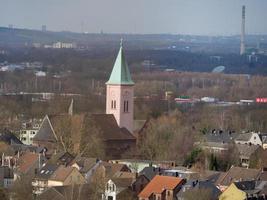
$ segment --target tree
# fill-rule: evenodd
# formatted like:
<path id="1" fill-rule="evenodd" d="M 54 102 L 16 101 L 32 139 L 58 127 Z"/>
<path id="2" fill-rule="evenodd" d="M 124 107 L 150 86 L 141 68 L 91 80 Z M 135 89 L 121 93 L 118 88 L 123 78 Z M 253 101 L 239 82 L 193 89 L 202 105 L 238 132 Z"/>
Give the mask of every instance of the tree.
<path id="1" fill-rule="evenodd" d="M 12 199 L 17 200 L 31 200 L 33 199 L 32 190 L 33 192 L 32 183 L 32 177 L 24 175 L 23 175 L 17 179 L 14 183 L 11 189 L 11 195 Z"/>

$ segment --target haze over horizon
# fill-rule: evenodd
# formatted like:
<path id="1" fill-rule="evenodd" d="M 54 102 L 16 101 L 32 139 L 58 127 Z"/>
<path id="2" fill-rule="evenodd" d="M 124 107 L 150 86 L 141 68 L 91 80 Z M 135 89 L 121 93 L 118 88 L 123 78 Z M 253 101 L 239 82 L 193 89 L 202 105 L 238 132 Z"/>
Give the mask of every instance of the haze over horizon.
<path id="1" fill-rule="evenodd" d="M 264 19 L 267 19 L 267 1 L 263 0 L 226 0 L 222 1 L 218 0 L 202 0 L 198 1 L 194 0 L 137 0 L 133 1 L 127 0 L 114 0 L 110 1 L 100 0 L 48 0 L 44 1 L 40 0 L 0 0 L 2 6 L 0 8 L 0 25 L 5 27 L 11 24 L 16 28 L 39 29 L 40 31 L 42 25 L 47 25 L 47 30 L 56 31 L 62 31 L 83 32 L 98 33 L 102 31 L 106 33 L 123 33 L 158 34 L 162 33 L 200 35 L 234 35 L 240 33 L 241 21 L 241 9 L 242 5 L 246 5 L 246 33 L 251 34 L 267 34 L 267 25 Z"/>

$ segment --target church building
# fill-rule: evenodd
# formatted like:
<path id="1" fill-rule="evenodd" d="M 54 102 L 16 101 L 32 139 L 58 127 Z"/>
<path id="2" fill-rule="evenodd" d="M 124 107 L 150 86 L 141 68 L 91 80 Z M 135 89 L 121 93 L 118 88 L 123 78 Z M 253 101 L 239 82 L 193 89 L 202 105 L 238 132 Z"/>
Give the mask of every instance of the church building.
<path id="1" fill-rule="evenodd" d="M 73 109 L 74 103 L 72 99 L 67 113 L 63 114 L 64 113 L 46 116 L 39 130 L 33 139 L 33 145 L 38 146 L 45 147 L 50 155 L 57 151 L 63 147 L 65 151 L 70 150 L 75 153 L 83 152 L 84 144 L 90 143 L 90 136 L 96 133 L 98 137 L 104 145 L 100 147 L 104 149 L 106 159 L 118 159 L 123 157 L 126 152 L 134 152 L 136 145 L 136 138 L 133 134 L 134 121 L 133 118 L 134 104 L 133 100 L 134 94 L 134 83 L 131 78 L 127 63 L 124 54 L 122 43 L 112 71 L 109 79 L 106 84 L 107 89 L 106 102 L 106 114 L 100 114 L 84 113 L 76 114 Z"/>
<path id="2" fill-rule="evenodd" d="M 109 79 L 106 83 L 106 114 L 113 114 L 120 128 L 127 128 L 132 134 L 133 130 L 133 126 L 134 120 L 133 121 L 134 103 L 133 101 L 134 97 L 134 82 L 132 81 L 128 66 L 125 57 L 123 49 L 122 42 L 120 48 L 120 49 L 118 54 L 111 74 Z"/>

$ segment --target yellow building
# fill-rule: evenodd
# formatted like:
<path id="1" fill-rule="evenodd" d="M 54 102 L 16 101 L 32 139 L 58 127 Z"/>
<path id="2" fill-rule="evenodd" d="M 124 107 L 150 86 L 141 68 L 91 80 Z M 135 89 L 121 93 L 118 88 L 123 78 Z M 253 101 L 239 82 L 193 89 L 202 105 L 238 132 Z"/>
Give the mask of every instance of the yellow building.
<path id="1" fill-rule="evenodd" d="M 219 196 L 219 200 L 245 200 L 247 196 L 246 192 L 243 191 L 238 188 L 235 183 L 233 183 Z"/>

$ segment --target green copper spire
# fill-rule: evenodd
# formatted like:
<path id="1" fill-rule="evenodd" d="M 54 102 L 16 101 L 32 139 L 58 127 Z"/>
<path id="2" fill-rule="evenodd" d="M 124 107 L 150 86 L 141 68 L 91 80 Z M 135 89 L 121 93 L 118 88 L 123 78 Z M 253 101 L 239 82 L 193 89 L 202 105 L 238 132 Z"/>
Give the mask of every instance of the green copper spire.
<path id="1" fill-rule="evenodd" d="M 113 68 L 112 72 L 108 81 L 106 84 L 124 85 L 134 85 L 134 83 L 131 78 L 130 72 L 125 58 L 122 44 L 122 40 L 121 39 L 120 49 L 114 65 Z"/>

